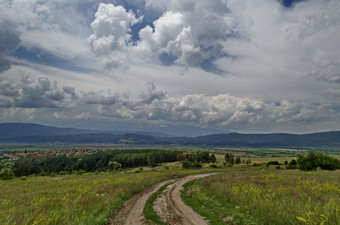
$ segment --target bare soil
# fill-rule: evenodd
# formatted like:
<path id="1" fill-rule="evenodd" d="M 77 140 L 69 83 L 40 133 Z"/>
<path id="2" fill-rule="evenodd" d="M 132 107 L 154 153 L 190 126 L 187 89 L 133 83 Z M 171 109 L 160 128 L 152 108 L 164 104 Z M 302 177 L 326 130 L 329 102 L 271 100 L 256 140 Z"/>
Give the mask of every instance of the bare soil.
<path id="1" fill-rule="evenodd" d="M 178 180 L 174 183 L 169 186 L 155 202 L 154 209 L 163 221 L 168 224 L 175 225 L 206 225 L 209 223 L 201 216 L 192 210 L 193 209 L 183 203 L 180 196 L 183 189 L 183 184 L 189 181 L 196 179 L 202 178 L 214 174 L 201 174 L 197 175 L 193 175 L 182 178 Z M 109 219 L 108 224 L 113 225 L 142 225 L 144 220 L 143 213 L 144 207 L 146 202 L 149 197 L 167 183 L 175 181 L 176 180 L 168 180 L 157 184 L 151 188 L 147 189 L 141 193 L 134 196 L 123 204 L 124 205 L 114 212 Z"/>
<path id="2" fill-rule="evenodd" d="M 142 225 L 144 207 L 147 200 L 151 195 L 157 191 L 164 185 L 169 182 L 175 181 L 173 180 L 168 180 L 160 183 L 152 187 L 147 189 L 141 193 L 138 194 L 134 196 L 123 204 L 124 205 L 114 212 L 113 213 L 109 219 L 108 224 L 113 225 Z"/>
<path id="3" fill-rule="evenodd" d="M 207 225 L 208 221 L 198 214 L 190 207 L 184 204 L 181 198 L 181 190 L 183 190 L 183 185 L 189 181 L 196 179 L 198 179 L 209 176 L 214 174 L 200 174 L 198 175 L 193 175 L 185 177 L 170 185 L 168 187 L 163 193 L 155 202 L 154 209 L 163 221 L 168 224 L 175 225 Z"/>

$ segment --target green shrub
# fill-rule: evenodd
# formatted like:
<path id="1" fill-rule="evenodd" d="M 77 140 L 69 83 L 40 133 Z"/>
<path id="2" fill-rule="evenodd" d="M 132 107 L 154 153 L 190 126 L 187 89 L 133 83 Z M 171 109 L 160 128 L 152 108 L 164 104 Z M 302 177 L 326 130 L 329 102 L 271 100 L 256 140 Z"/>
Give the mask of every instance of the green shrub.
<path id="1" fill-rule="evenodd" d="M 336 159 L 326 154 L 325 155 L 321 153 L 316 153 L 312 151 L 311 151 L 306 155 L 300 155 L 297 157 L 297 161 L 298 167 L 300 170 L 304 170 L 308 171 L 315 170 L 319 167 L 326 170 L 331 170 L 340 169 L 340 162 Z"/>
<path id="2" fill-rule="evenodd" d="M 198 162 L 191 163 L 187 161 L 183 161 L 185 162 L 182 162 L 182 168 L 201 168 L 202 166 L 202 164 Z"/>
<path id="3" fill-rule="evenodd" d="M 292 159 L 288 164 L 286 167 L 286 169 L 298 169 L 297 161 L 294 159 Z"/>
<path id="4" fill-rule="evenodd" d="M 182 164 L 182 168 L 190 168 L 191 167 L 191 163 L 190 163 L 187 161 L 183 161 Z"/>
<path id="5" fill-rule="evenodd" d="M 202 166 L 202 164 L 198 162 L 196 162 L 192 165 L 196 168 L 201 168 Z"/>
<path id="6" fill-rule="evenodd" d="M 121 169 L 122 167 L 123 166 L 119 163 L 115 161 L 110 161 L 108 164 L 108 168 L 110 171 L 115 170 L 116 170 L 116 171 Z"/>
<path id="7" fill-rule="evenodd" d="M 25 176 L 23 176 L 18 179 L 25 181 L 29 179 Z"/>
<path id="8" fill-rule="evenodd" d="M 9 170 L 5 170 L 5 171 L 0 172 L 0 180 L 10 180 L 14 178 L 14 174 L 13 172 Z"/>
<path id="9" fill-rule="evenodd" d="M 66 175 L 68 173 L 65 171 L 61 171 L 60 170 L 59 175 Z"/>
<path id="10" fill-rule="evenodd" d="M 266 164 L 271 165 L 279 165 L 281 164 L 277 161 L 270 161 Z"/>
<path id="11" fill-rule="evenodd" d="M 81 174 L 85 173 L 85 171 L 81 169 L 77 171 L 76 170 L 76 175 L 83 175 Z"/>

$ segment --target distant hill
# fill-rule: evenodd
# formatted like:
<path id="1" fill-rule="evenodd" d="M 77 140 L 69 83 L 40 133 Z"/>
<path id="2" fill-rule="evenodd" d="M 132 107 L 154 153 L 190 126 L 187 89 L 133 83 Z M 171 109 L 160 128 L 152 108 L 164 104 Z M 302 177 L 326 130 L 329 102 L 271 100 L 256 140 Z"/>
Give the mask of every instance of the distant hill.
<path id="1" fill-rule="evenodd" d="M 10 142 L 33 143 L 74 143 L 102 143 L 123 144 L 136 144 L 140 145 L 151 144 L 155 144 L 158 140 L 158 138 L 154 137 L 141 135 L 137 134 L 122 134 L 98 133 L 88 133 L 84 134 L 66 135 L 44 136 L 34 136 L 16 137 L 8 138 L 1 141 Z"/>
<path id="2" fill-rule="evenodd" d="M 259 147 L 322 147 L 340 147 L 340 132 L 332 131 L 334 132 L 329 132 L 306 134 L 288 134 L 284 133 L 262 134 L 243 134 L 237 133 L 223 134 L 219 134 L 196 137 L 189 140 L 181 141 L 182 144 L 192 145 L 209 146 L 220 146 Z"/>
<path id="3" fill-rule="evenodd" d="M 36 124 L 26 123 L 4 123 L 0 124 L 0 140 L 4 140 L 12 138 L 26 137 L 31 136 L 45 136 L 66 135 L 82 134 L 94 132 L 95 133 L 96 131 L 85 130 L 72 128 L 58 128 L 50 126 L 45 126 Z"/>
<path id="4" fill-rule="evenodd" d="M 142 133 L 104 132 L 67 128 L 59 128 L 34 124 L 27 124 L 13 123 L 11 124 L 0 124 L 0 142 L 27 143 L 104 143 L 121 144 L 144 145 L 173 145 L 196 146 L 206 146 L 245 147 L 340 147 L 340 131 L 327 132 L 307 134 L 290 134 L 284 133 L 262 134 L 243 134 L 237 133 L 221 134 L 217 134 L 195 137 L 171 137 L 164 134 L 159 135 L 148 132 Z"/>

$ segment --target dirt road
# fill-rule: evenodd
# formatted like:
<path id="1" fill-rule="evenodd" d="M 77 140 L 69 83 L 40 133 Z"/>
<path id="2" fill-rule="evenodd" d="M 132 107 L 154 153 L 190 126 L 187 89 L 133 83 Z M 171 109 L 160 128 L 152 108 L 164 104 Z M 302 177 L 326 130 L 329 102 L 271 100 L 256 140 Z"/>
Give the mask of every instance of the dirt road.
<path id="1" fill-rule="evenodd" d="M 166 223 L 180 225 L 180 224 L 187 225 L 202 225 L 209 224 L 204 219 L 190 208 L 183 203 L 180 196 L 180 192 L 183 188 L 183 184 L 191 180 L 196 179 L 202 178 L 214 174 L 201 174 L 197 175 L 193 175 L 182 178 L 178 180 L 173 184 L 168 187 L 163 193 L 160 198 L 156 200 L 154 208 L 158 214 Z M 124 205 L 112 215 L 110 219 L 108 224 L 113 225 L 142 225 L 143 216 L 143 212 L 146 201 L 151 195 L 157 191 L 164 185 L 169 182 L 173 182 L 175 180 L 168 180 L 160 183 L 131 198 L 131 199 L 124 203 Z"/>
<path id="2" fill-rule="evenodd" d="M 181 190 L 183 190 L 183 185 L 189 181 L 213 175 L 214 174 L 200 174 L 198 175 L 193 175 L 185 177 L 179 180 L 173 184 L 168 187 L 163 193 L 155 202 L 154 209 L 164 222 L 168 224 L 175 225 L 207 225 L 208 223 L 203 217 L 198 214 L 190 207 L 184 204 L 181 198 Z"/>

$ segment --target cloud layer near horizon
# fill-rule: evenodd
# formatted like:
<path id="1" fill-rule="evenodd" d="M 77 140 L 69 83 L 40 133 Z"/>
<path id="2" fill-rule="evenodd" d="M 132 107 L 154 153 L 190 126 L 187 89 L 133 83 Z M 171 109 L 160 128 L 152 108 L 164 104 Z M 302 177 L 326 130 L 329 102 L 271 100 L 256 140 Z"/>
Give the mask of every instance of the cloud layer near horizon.
<path id="1" fill-rule="evenodd" d="M 77 119 L 92 120 L 94 125 L 97 119 L 110 121 L 163 122 L 171 124 L 188 124 L 196 126 L 249 131 L 291 131 L 339 129 L 340 57 L 340 3 L 336 0 L 322 2 L 315 0 L 297 2 L 288 8 L 276 0 L 245 1 L 229 0 L 177 0 L 165 1 L 161 0 L 71 1 L 34 1 L 14 0 L 1 3 L 0 28 L 0 104 L 2 115 L 1 122 L 18 121 L 22 113 L 27 114 L 27 121 L 33 120 L 39 122 L 39 115 L 45 113 L 44 122 Z"/>

